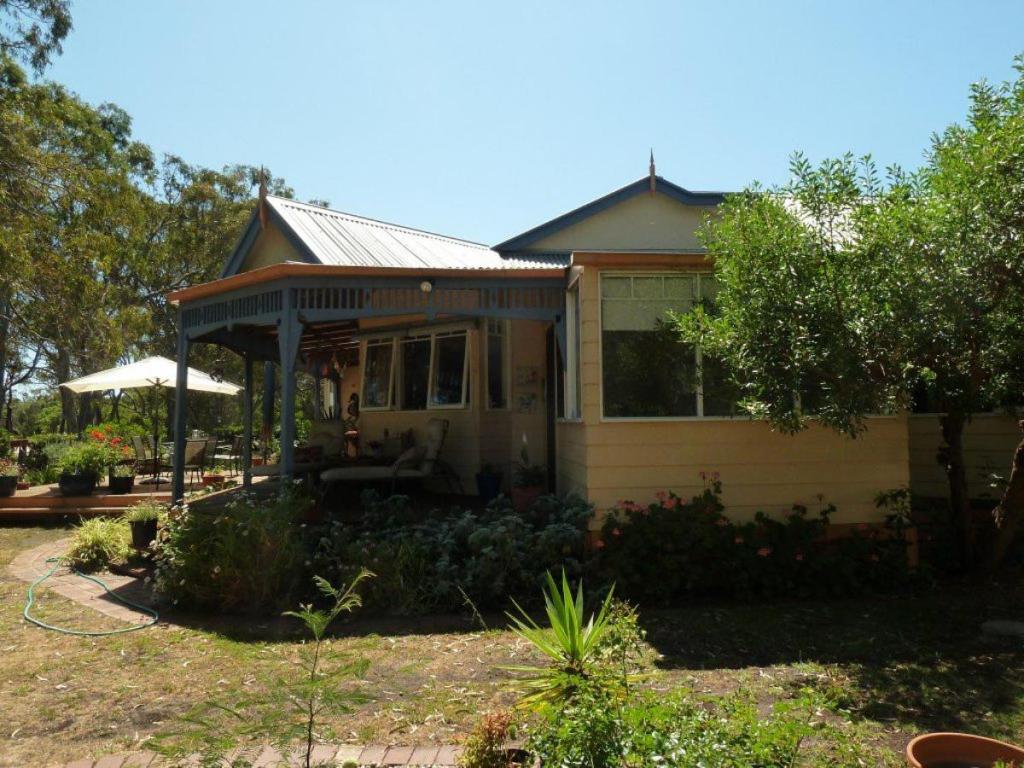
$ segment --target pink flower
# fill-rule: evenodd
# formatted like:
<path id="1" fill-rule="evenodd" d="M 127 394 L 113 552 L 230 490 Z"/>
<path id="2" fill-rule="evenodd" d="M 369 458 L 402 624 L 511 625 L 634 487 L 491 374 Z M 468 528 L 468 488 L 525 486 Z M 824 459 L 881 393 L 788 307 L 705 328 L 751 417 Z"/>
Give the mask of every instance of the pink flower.
<path id="1" fill-rule="evenodd" d="M 618 528 L 614 528 L 611 532 L 613 536 L 620 536 L 621 532 Z"/>
<path id="2" fill-rule="evenodd" d="M 795 558 L 795 560 L 802 562 L 804 559 L 804 555 L 801 553 L 796 553 Z"/>
<path id="3" fill-rule="evenodd" d="M 605 546 L 604 540 L 599 539 L 594 544 L 595 548 L 599 549 L 603 549 Z"/>
<path id="4" fill-rule="evenodd" d="M 665 509 L 670 510 L 675 509 L 679 503 L 679 499 L 675 497 L 670 497 L 664 501 L 662 505 Z"/>
<path id="5" fill-rule="evenodd" d="M 744 543 L 744 538 L 740 536 L 736 536 L 738 537 L 735 537 L 734 542 L 735 544 L 739 545 Z"/>
<path id="6" fill-rule="evenodd" d="M 716 525 L 720 527 L 725 527 L 729 524 L 727 519 L 723 517 L 719 517 L 716 521 Z"/>
<path id="7" fill-rule="evenodd" d="M 660 491 L 655 494 L 655 495 L 657 499 L 661 502 L 665 501 L 667 497 L 667 493 L 664 491 Z"/>
<path id="8" fill-rule="evenodd" d="M 766 557 L 771 554 L 771 548 L 767 547 L 762 547 L 757 550 L 757 555 L 761 557 Z"/>

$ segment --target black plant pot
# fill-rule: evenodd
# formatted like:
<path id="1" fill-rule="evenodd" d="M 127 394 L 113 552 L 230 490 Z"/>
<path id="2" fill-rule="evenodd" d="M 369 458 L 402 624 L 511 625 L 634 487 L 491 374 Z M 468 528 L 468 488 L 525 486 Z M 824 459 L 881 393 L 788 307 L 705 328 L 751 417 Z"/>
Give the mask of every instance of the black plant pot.
<path id="1" fill-rule="evenodd" d="M 98 478 L 96 472 L 78 472 L 74 473 L 64 472 L 59 476 L 59 487 L 63 496 L 87 496 L 92 494 L 98 482 Z"/>
<path id="2" fill-rule="evenodd" d="M 0 497 L 8 497 L 13 496 L 17 488 L 18 481 L 18 477 L 13 475 L 0 476 Z"/>
<path id="3" fill-rule="evenodd" d="M 492 473 L 478 472 L 476 475 L 476 481 L 478 494 L 484 503 L 488 503 L 497 497 L 501 493 L 502 473 Z"/>
<path id="4" fill-rule="evenodd" d="M 108 478 L 108 489 L 111 494 L 120 495 L 128 494 L 132 491 L 135 479 L 135 476 L 118 476 L 110 475 Z"/>
<path id="5" fill-rule="evenodd" d="M 157 532 L 157 519 L 152 520 L 130 521 L 131 534 L 132 540 L 132 546 L 137 549 L 147 549 L 155 539 Z"/>

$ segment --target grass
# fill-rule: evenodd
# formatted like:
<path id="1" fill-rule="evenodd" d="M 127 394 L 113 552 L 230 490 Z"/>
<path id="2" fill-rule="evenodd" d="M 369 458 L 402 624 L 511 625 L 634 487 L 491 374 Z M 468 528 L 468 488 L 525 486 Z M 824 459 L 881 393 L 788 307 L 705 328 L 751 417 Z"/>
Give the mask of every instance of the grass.
<path id="1" fill-rule="evenodd" d="M 1021 618 L 1021 590 L 963 588 L 941 590 L 916 599 L 906 597 L 835 602 L 699 607 L 641 613 L 656 667 L 649 684 L 659 689 L 688 688 L 703 696 L 746 690 L 765 706 L 812 689 L 825 703 L 821 716 L 838 726 L 834 751 L 855 747 L 870 754 L 869 765 L 901 765 L 899 752 L 912 734 L 927 730 L 963 730 L 1018 740 L 1024 729 L 1024 646 L 980 637 L 979 626 L 987 618 Z M 80 757 L 140 748 L 147 737 L 170 726 L 195 703 L 211 699 L 230 700 L 245 696 L 274 697 L 277 676 L 295 669 L 301 645 L 298 623 L 284 619 L 211 621 L 179 614 L 143 632 L 106 638 L 79 638 L 44 632 L 21 621 L 26 584 L 13 578 L 5 567 L 18 551 L 69 535 L 67 529 L 0 527 L 0 683 L 4 704 L 0 719 L 0 764 L 55 764 Z M 358 687 L 371 698 L 355 714 L 327 723 L 337 741 L 407 744 L 452 742 L 466 737 L 479 712 L 509 700 L 498 666 L 530 662 L 526 645 L 509 631 L 471 632 L 469 620 L 448 618 L 360 619 L 341 625 L 331 644 L 336 651 L 368 658 L 370 670 Z M 100 629 L 120 624 L 43 590 L 38 610 L 42 616 L 67 624 Z M 489 626 L 505 626 L 500 617 L 487 617 Z"/>

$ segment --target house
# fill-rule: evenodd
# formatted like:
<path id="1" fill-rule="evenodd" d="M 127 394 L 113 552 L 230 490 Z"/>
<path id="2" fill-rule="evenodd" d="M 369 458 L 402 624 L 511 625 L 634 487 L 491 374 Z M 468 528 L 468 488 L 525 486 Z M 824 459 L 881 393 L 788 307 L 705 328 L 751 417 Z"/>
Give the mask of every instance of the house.
<path id="1" fill-rule="evenodd" d="M 739 413 L 712 360 L 702 360 L 699 350 L 665 342 L 659 323 L 666 310 L 683 310 L 715 295 L 711 265 L 694 232 L 723 199 L 722 193 L 688 191 L 655 174 L 650 175 L 492 247 L 339 212 L 261 193 L 259 204 L 219 280 L 178 291 L 169 297 L 179 305 L 179 379 L 185 378 L 189 346 L 200 343 L 218 344 L 244 355 L 248 432 L 252 434 L 251 406 L 257 362 L 264 362 L 264 386 L 271 386 L 274 364 L 282 370 L 281 473 L 294 473 L 295 373 L 316 377 L 324 423 L 336 423 L 353 392 L 361 401 L 358 429 L 362 443 L 394 443 L 406 429 L 418 434 L 439 414 L 451 424 L 444 455 L 467 489 L 484 463 L 502 467 L 507 482 L 525 439 L 533 462 L 546 464 L 551 489 L 582 494 L 602 510 L 625 498 L 645 502 L 667 488 L 684 495 L 699 492 L 713 472 L 722 480 L 728 514 L 742 521 L 760 510 L 780 513 L 798 502 L 814 509 L 823 501 L 837 505 L 836 523 L 878 522 L 877 492 L 911 484 L 913 460 L 934 452 L 934 417 L 912 431 L 907 414 L 872 417 L 865 433 L 854 440 L 818 426 L 792 437 Z M 177 436 L 183 442 L 186 388 L 177 386 Z M 182 467 L 175 468 L 174 497 L 183 496 Z"/>

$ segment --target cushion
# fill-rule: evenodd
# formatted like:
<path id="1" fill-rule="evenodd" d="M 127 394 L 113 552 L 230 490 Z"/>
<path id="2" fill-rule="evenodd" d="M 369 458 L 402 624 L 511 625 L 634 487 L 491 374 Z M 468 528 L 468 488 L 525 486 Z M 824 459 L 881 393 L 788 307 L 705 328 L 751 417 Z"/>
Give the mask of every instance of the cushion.
<path id="1" fill-rule="evenodd" d="M 426 454 L 426 448 L 422 446 L 414 446 L 405 450 L 396 460 L 392 466 L 401 466 L 405 469 L 409 469 L 418 468 L 422 462 Z"/>

